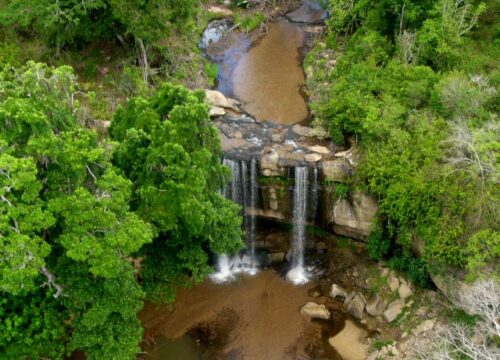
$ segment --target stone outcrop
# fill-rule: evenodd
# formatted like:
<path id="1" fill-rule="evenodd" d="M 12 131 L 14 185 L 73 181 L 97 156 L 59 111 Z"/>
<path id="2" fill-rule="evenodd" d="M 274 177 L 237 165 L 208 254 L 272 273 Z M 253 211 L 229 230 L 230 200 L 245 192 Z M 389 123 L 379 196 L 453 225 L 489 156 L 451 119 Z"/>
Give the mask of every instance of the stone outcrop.
<path id="1" fill-rule="evenodd" d="M 324 319 L 329 319 L 331 315 L 329 310 L 324 306 L 326 305 L 319 304 L 312 302 L 308 302 L 303 306 L 301 307 L 300 312 L 303 316 L 313 319 L 313 318 Z"/>
<path id="2" fill-rule="evenodd" d="M 331 220 L 334 232 L 339 234 L 357 239 L 364 240 L 370 233 L 373 226 L 373 222 L 378 210 L 378 206 L 375 199 L 362 193 L 356 192 L 348 199 L 341 199 L 336 202 L 333 209 Z"/>

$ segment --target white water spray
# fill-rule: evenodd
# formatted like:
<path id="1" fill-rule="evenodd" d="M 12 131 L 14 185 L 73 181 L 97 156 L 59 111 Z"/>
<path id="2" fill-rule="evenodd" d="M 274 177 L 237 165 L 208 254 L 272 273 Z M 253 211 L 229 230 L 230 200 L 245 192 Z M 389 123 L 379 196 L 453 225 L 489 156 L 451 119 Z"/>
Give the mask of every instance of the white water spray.
<path id="1" fill-rule="evenodd" d="M 296 284 L 301 284 L 305 283 L 310 279 L 304 265 L 305 239 L 305 230 L 307 211 L 308 174 L 309 176 L 308 167 L 295 167 L 295 174 L 294 198 L 293 221 L 293 246 L 292 267 L 286 275 L 287 279 Z"/>
<path id="2" fill-rule="evenodd" d="M 217 260 L 217 272 L 211 275 L 212 280 L 216 282 L 223 282 L 230 281 L 239 273 L 256 274 L 257 270 L 257 263 L 255 249 L 255 238 L 256 224 L 255 209 L 257 206 L 257 194 L 258 190 L 257 175 L 257 164 L 255 159 L 252 159 L 250 165 L 250 175 L 247 162 L 243 160 L 240 161 L 224 158 L 222 163 L 230 168 L 232 176 L 231 181 L 228 185 L 225 191 L 226 197 L 241 205 L 243 209 L 244 222 L 246 233 L 247 255 L 236 254 L 231 256 L 226 254 L 220 255 Z"/>

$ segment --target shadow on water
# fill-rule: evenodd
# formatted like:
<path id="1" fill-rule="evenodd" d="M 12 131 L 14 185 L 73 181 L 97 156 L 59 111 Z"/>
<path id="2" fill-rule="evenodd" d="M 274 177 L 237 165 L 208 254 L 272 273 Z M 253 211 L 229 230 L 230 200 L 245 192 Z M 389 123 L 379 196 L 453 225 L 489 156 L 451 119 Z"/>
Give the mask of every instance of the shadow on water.
<path id="1" fill-rule="evenodd" d="M 190 334 L 186 334 L 176 339 L 169 339 L 163 336 L 155 339 L 155 343 L 145 346 L 144 351 L 146 355 L 139 357 L 139 359 L 160 360 L 202 360 L 200 349 L 195 339 Z"/>

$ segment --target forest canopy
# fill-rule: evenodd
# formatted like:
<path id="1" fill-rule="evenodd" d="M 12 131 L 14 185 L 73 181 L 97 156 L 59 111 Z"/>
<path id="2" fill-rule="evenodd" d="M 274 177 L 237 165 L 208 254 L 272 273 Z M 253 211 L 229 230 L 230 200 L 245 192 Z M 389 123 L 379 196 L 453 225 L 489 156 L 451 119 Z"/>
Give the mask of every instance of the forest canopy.
<path id="1" fill-rule="evenodd" d="M 116 112 L 111 131 L 114 140 L 99 137 L 95 130 L 84 127 L 80 121 L 83 106 L 78 99 L 79 88 L 72 69 L 66 66 L 55 68 L 40 63 L 30 62 L 21 68 L 5 67 L 0 73 L 0 212 L 0 287 L 2 294 L 0 305 L 0 352 L 8 358 L 63 358 L 74 350 L 84 350 L 89 359 L 133 359 L 139 350 L 142 331 L 137 315 L 146 294 L 159 301 L 172 300 L 177 287 L 184 283 L 201 280 L 210 270 L 210 254 L 237 250 L 241 245 L 241 223 L 237 206 L 222 197 L 218 192 L 228 178 L 227 170 L 221 167 L 218 134 L 208 120 L 208 109 L 201 93 L 194 93 L 180 86 L 164 85 L 150 98 L 134 98 Z M 146 256 L 142 266 L 136 267 L 131 259 Z"/>

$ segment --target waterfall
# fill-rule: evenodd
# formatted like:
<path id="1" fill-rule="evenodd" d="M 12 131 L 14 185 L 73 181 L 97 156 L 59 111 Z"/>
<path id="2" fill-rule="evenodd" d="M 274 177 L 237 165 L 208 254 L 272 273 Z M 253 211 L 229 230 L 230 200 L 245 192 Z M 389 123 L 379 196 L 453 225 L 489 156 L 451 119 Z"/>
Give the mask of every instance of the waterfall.
<path id="1" fill-rule="evenodd" d="M 231 169 L 231 181 L 226 188 L 224 192 L 225 196 L 234 202 L 240 204 L 243 209 L 244 224 L 246 236 L 246 243 L 247 247 L 246 254 L 235 254 L 231 256 L 224 254 L 219 256 L 217 260 L 217 272 L 211 276 L 214 281 L 219 282 L 224 282 L 233 279 L 235 274 L 243 272 L 253 274 L 257 272 L 257 265 L 255 246 L 255 241 L 256 221 L 255 210 L 257 206 L 258 185 L 257 172 L 257 161 L 253 158 L 250 163 L 250 170 L 248 167 L 248 162 L 244 160 L 235 160 L 224 158 L 222 163 Z"/>
<path id="2" fill-rule="evenodd" d="M 257 161 L 253 158 L 250 164 L 250 192 L 249 207 L 250 213 L 247 215 L 248 219 L 247 230 L 247 244 L 250 251 L 250 255 L 252 263 L 252 267 L 251 271 L 255 271 L 256 265 L 256 251 L 255 247 L 256 229 L 256 211 L 258 204 L 258 190 L 257 167 Z"/>
<path id="3" fill-rule="evenodd" d="M 311 192 L 310 209 L 308 212 L 311 223 L 315 224 L 316 222 L 318 205 L 319 201 L 319 197 L 318 168 L 314 165 L 313 172 L 313 182 L 311 188 Z"/>
<path id="4" fill-rule="evenodd" d="M 295 176 L 293 218 L 293 246 L 292 267 L 287 274 L 287 278 L 291 281 L 297 284 L 301 284 L 308 281 L 308 275 L 305 269 L 304 264 L 305 240 L 305 229 L 307 213 L 308 176 L 309 174 L 307 167 L 295 167 Z"/>

